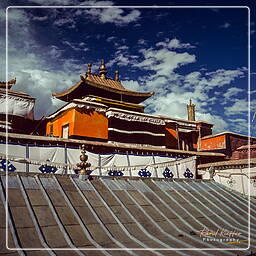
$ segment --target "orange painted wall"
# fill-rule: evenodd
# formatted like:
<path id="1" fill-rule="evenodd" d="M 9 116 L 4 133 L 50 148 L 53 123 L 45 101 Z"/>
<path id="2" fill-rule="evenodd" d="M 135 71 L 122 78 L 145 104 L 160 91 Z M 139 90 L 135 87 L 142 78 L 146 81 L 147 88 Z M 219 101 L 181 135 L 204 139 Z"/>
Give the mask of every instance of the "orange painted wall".
<path id="1" fill-rule="evenodd" d="M 91 137 L 95 138 L 108 139 L 108 121 L 107 117 L 103 114 L 95 111 L 89 110 L 83 110 L 77 109 L 75 113 L 75 118 L 74 135 L 79 136 Z"/>
<path id="2" fill-rule="evenodd" d="M 73 134 L 74 130 L 75 111 L 75 109 L 71 109 L 67 111 L 62 113 L 56 118 L 55 118 L 47 123 L 46 130 L 46 135 L 49 135 L 50 133 L 50 125 L 53 125 L 53 133 L 52 135 L 56 137 L 62 137 L 62 127 L 65 125 L 69 124 L 69 135 Z"/>
<path id="3" fill-rule="evenodd" d="M 167 123 L 165 128 L 166 130 L 165 136 L 166 140 L 166 146 L 172 148 L 177 149 L 178 147 L 178 134 L 176 130 L 175 124 L 171 123 Z"/>
<path id="4" fill-rule="evenodd" d="M 104 139 L 108 139 L 108 120 L 105 115 L 92 110 L 76 109 L 71 109 L 61 114 L 54 119 L 48 122 L 46 128 L 46 135 L 50 135 L 50 125 L 53 125 L 53 136 L 62 137 L 62 127 L 67 124 L 69 124 L 69 136 L 75 135 L 73 136 L 90 137 Z"/>
<path id="5" fill-rule="evenodd" d="M 224 135 L 220 135 L 222 136 L 211 137 L 213 138 L 202 139 L 201 142 L 201 150 L 208 150 L 225 149 L 226 147 L 226 136 Z"/>

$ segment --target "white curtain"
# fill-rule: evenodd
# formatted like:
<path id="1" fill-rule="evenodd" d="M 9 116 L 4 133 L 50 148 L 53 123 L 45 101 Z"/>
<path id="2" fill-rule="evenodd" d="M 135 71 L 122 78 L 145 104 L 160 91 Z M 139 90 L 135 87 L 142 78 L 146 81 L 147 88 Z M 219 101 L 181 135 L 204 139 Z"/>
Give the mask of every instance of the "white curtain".
<path id="1" fill-rule="evenodd" d="M 9 94 L 7 99 L 6 94 L 0 94 L 0 114 L 5 114 L 6 112 L 6 103 L 8 107 L 8 109 L 7 113 L 11 115 L 19 116 L 24 118 L 33 120 L 34 118 L 34 104 L 35 104 L 34 100 L 17 97 L 10 95 Z"/>
<path id="2" fill-rule="evenodd" d="M 49 162 L 49 167 L 51 164 L 51 162 L 56 163 L 65 163 L 65 158 L 64 149 L 63 147 L 47 146 L 31 146 L 30 144 L 29 149 L 29 158 L 35 160 L 37 160 L 43 162 Z M 41 170 L 39 168 L 42 166 L 40 165 L 30 164 L 29 167 L 29 171 L 32 172 L 41 172 Z"/>
<path id="3" fill-rule="evenodd" d="M 26 155 L 26 147 L 22 145 L 14 144 L 8 143 L 10 144 L 1 143 L 0 146 L 0 152 L 5 155 L 14 155 L 18 158 L 24 158 Z M 7 164 L 9 169 L 9 171 L 16 171 L 25 172 L 26 170 L 26 164 L 14 161 L 9 160 Z M 1 159 L 0 162 L 0 171 L 4 171 L 4 169 L 3 169 L 5 164 L 4 161 L 6 159 Z"/>
<path id="4" fill-rule="evenodd" d="M 183 159 L 178 159 L 171 157 L 164 156 L 142 155 L 112 154 L 97 154 L 86 151 L 86 155 L 88 156 L 88 161 L 91 165 L 92 175 L 111 175 L 145 177 L 174 178 L 195 178 L 196 168 L 196 157 L 194 157 Z M 49 146 L 29 145 L 26 149 L 26 145 L 7 144 L 8 155 L 15 159 L 25 159 L 29 164 L 12 161 L 11 163 L 18 171 L 41 172 L 46 172 L 67 173 L 72 174 L 77 165 L 80 161 L 81 150 L 76 148 L 66 148 L 59 146 Z M 6 144 L 2 143 L 0 145 L 0 152 L 2 155 L 2 161 L 6 152 Z M 48 166 L 46 171 L 45 166 Z"/>
<path id="5" fill-rule="evenodd" d="M 80 157 L 81 153 L 81 149 L 71 148 L 67 148 L 67 163 L 70 164 L 75 165 L 81 162 Z M 91 165 L 92 166 L 98 166 L 99 162 L 99 155 L 86 151 L 86 155 L 88 156 L 88 161 Z M 96 170 L 92 173 L 99 176 L 99 171 L 97 170 Z"/>
<path id="6" fill-rule="evenodd" d="M 190 158 L 186 158 L 178 161 L 178 170 L 179 178 L 184 178 L 195 179 L 196 171 L 196 157 L 192 157 Z"/>
<path id="7" fill-rule="evenodd" d="M 173 163 L 174 164 L 164 167 L 158 167 L 157 170 L 157 176 L 160 178 L 178 178 L 177 169 L 175 164 Z M 156 164 L 157 163 L 162 163 L 171 161 L 175 162 L 176 158 L 172 158 L 167 156 L 154 156 Z"/>

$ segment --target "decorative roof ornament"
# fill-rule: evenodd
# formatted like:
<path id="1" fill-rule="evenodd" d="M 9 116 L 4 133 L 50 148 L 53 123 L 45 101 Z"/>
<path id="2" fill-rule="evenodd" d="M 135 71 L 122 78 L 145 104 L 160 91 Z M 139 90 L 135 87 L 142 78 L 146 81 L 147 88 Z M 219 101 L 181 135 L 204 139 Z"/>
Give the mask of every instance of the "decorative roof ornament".
<path id="1" fill-rule="evenodd" d="M 85 149 L 85 145 L 83 144 L 81 148 L 81 153 L 80 158 L 81 162 L 77 164 L 77 167 L 80 168 L 79 174 L 86 179 L 87 178 L 89 178 L 89 174 L 91 173 L 88 169 L 91 165 L 91 164 L 87 162 L 88 158 L 88 156 L 84 153 L 86 153 Z"/>
<path id="2" fill-rule="evenodd" d="M 102 59 L 99 73 L 101 78 L 106 79 L 107 70 L 105 66 L 104 60 Z"/>
<path id="3" fill-rule="evenodd" d="M 16 85 L 16 78 L 15 78 L 13 79 L 12 79 L 7 82 L 4 81 L 0 81 L 0 88 L 5 89 L 6 88 L 6 84 L 7 84 L 7 88 L 10 89 L 11 89 L 11 88 L 15 83 Z"/>
<path id="4" fill-rule="evenodd" d="M 119 71 L 117 69 L 115 72 L 115 81 L 119 81 Z"/>
<path id="5" fill-rule="evenodd" d="M 86 77 L 87 76 L 91 74 L 91 70 L 92 64 L 90 63 L 88 63 L 88 68 L 86 73 Z"/>
<path id="6" fill-rule="evenodd" d="M 80 75 L 80 79 L 84 82 L 85 81 L 85 77 L 81 74 Z"/>
<path id="7" fill-rule="evenodd" d="M 189 105 L 187 105 L 188 119 L 190 121 L 195 121 L 195 104 L 192 104 L 192 100 L 190 99 Z"/>

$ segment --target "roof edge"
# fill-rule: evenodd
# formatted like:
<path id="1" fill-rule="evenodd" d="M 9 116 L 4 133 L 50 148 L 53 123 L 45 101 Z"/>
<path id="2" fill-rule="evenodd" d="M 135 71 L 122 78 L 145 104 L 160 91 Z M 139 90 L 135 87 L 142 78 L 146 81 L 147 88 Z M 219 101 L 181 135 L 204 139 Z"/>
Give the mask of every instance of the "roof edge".
<path id="1" fill-rule="evenodd" d="M 149 97 L 155 94 L 155 92 L 154 91 L 146 92 L 138 92 L 130 90 L 125 89 L 123 90 L 117 88 L 113 88 L 105 86 L 95 82 L 93 82 L 89 80 L 85 80 L 83 81 L 81 80 L 78 82 L 70 88 L 65 91 L 58 93 L 52 93 L 52 97 L 53 96 L 57 98 L 60 98 L 65 96 L 72 92 L 76 89 L 83 83 L 87 84 L 90 86 L 92 86 L 101 89 L 115 93 L 131 96 L 144 97 L 148 98 Z"/>

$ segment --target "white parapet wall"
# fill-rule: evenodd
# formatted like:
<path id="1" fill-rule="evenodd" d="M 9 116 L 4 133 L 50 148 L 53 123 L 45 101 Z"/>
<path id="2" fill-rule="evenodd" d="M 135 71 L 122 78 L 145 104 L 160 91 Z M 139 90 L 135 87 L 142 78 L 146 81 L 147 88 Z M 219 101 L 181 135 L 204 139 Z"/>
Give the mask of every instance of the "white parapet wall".
<path id="1" fill-rule="evenodd" d="M 92 171 L 92 175 L 109 176 L 120 176 L 145 177 L 168 178 L 173 179 L 177 178 L 190 179 L 195 179 L 196 175 L 196 156 L 185 158 L 181 158 L 157 155 L 140 155 L 115 153 L 111 154 L 96 154 L 92 152 L 86 151 L 88 157 L 88 161 L 91 165 L 90 170 Z M 0 145 L 0 171 L 9 171 L 32 172 L 74 174 L 77 168 L 76 164 L 80 162 L 81 150 L 77 148 L 58 146 L 44 145 L 34 145 L 14 143 L 6 144 L 2 142 Z"/>
<path id="2" fill-rule="evenodd" d="M 256 198 L 256 170 L 255 159 L 250 159 L 250 161 L 247 159 L 243 159 L 241 160 L 234 160 L 216 163 L 200 165 L 198 167 L 198 173 L 201 174 L 203 179 L 209 179 L 213 178 L 217 182 L 229 188 L 245 195 L 249 195 Z"/>

